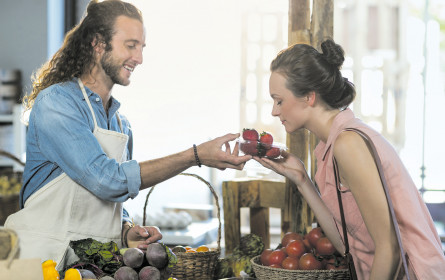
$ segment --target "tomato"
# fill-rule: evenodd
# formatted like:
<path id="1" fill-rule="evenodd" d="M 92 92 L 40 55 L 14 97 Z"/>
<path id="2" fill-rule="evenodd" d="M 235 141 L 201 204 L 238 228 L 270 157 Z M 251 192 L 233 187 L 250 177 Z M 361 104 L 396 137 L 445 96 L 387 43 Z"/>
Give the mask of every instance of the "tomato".
<path id="1" fill-rule="evenodd" d="M 281 249 L 277 249 L 270 253 L 268 260 L 269 266 L 273 265 L 274 264 L 278 264 L 281 266 L 282 261 L 286 258 L 286 254 Z"/>
<path id="2" fill-rule="evenodd" d="M 273 264 L 268 267 L 278 268 L 282 268 L 280 264 Z"/>
<path id="3" fill-rule="evenodd" d="M 311 253 L 306 253 L 302 255 L 299 260 L 299 268 L 302 270 L 318 270 L 322 268 L 322 263 Z"/>
<path id="4" fill-rule="evenodd" d="M 336 251 L 335 247 L 333 245 L 327 237 L 321 237 L 317 242 L 316 246 L 316 250 L 318 254 L 323 255 L 331 255 L 335 253 Z"/>
<path id="5" fill-rule="evenodd" d="M 271 249 L 264 249 L 260 257 L 261 264 L 267 266 L 269 265 L 268 258 L 269 260 L 269 255 L 274 251 Z"/>
<path id="6" fill-rule="evenodd" d="M 313 228 L 307 235 L 307 238 L 310 244 L 313 248 L 316 248 L 316 245 L 318 241 L 321 237 L 324 237 L 324 233 L 322 231 L 321 227 L 315 227 L 317 228 Z"/>
<path id="7" fill-rule="evenodd" d="M 292 241 L 297 240 L 302 240 L 303 238 L 300 234 L 293 232 L 287 232 L 283 237 L 281 241 L 282 246 L 285 247 Z"/>
<path id="8" fill-rule="evenodd" d="M 329 259 L 324 258 L 326 257 L 322 257 L 321 264 L 322 262 L 322 269 L 325 269 L 326 266 L 329 260 Z"/>
<path id="9" fill-rule="evenodd" d="M 334 263 L 328 262 L 325 267 L 326 270 L 338 270 L 347 269 L 347 265 L 345 264 L 341 264 L 337 266 Z"/>
<path id="10" fill-rule="evenodd" d="M 330 270 L 337 270 L 346 269 L 348 268 L 347 265 L 345 258 L 336 256 L 333 256 L 335 257 L 331 259 L 326 263 L 325 268 L 325 269 Z"/>
<path id="11" fill-rule="evenodd" d="M 197 249 L 196 247 L 196 252 L 209 252 L 210 250 L 210 248 L 209 247 L 205 245 L 203 245 L 199 246 Z"/>
<path id="12" fill-rule="evenodd" d="M 310 252 L 312 248 L 312 246 L 310 244 L 308 239 L 306 238 L 303 239 L 303 244 L 305 245 L 306 251 L 306 252 Z"/>
<path id="13" fill-rule="evenodd" d="M 296 270 L 299 268 L 299 259 L 294 257 L 288 257 L 286 258 L 285 258 L 281 264 L 281 265 L 283 269 Z"/>
<path id="14" fill-rule="evenodd" d="M 288 256 L 292 257 L 299 258 L 306 252 L 306 249 L 304 244 L 302 240 L 293 240 L 295 241 L 291 241 L 286 247 L 286 251 Z"/>

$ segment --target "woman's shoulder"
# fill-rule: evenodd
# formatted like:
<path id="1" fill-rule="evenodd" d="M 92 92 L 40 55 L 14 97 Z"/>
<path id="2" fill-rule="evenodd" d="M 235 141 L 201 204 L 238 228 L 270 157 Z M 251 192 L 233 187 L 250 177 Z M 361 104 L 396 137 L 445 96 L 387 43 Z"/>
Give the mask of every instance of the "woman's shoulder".
<path id="1" fill-rule="evenodd" d="M 369 125 L 364 122 L 360 119 L 355 117 L 352 117 L 337 125 L 336 130 L 332 132 L 332 143 L 336 145 L 346 145 L 346 146 L 359 143 L 359 144 L 363 142 L 363 137 L 365 137 L 372 141 L 378 138 L 382 138 L 383 137 L 379 132 Z"/>
<path id="2" fill-rule="evenodd" d="M 384 138 L 384 136 L 369 126 L 365 125 L 354 126 L 343 129 L 345 130 L 340 131 L 333 143 L 333 150 L 334 156 L 338 159 L 352 158 L 360 160 L 364 158 L 368 158 L 368 156 L 373 154 L 373 150 L 375 150 L 380 158 L 381 162 L 385 165 L 390 165 L 400 160 L 394 148 L 388 140 Z M 374 147 L 373 149 L 370 145 Z"/>
<path id="3" fill-rule="evenodd" d="M 357 133 L 353 131 L 349 131 L 341 131 L 337 137 L 335 142 L 334 149 L 334 156 L 337 158 L 346 156 L 347 157 L 351 157 L 351 156 L 355 157 L 360 155 L 363 151 L 368 151 L 367 146 L 362 137 Z"/>

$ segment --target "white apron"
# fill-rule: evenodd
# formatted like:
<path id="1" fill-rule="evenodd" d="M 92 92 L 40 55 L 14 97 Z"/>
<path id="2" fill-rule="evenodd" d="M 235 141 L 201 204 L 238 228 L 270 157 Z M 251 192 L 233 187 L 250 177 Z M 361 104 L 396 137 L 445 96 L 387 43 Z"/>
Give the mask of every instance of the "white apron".
<path id="1" fill-rule="evenodd" d="M 115 241 L 121 248 L 122 207 L 122 203 L 108 202 L 97 197 L 86 189 L 69 178 L 66 174 L 62 173 L 28 198 L 23 209 L 9 216 L 4 226 L 15 230 L 19 236 L 20 258 L 39 258 L 43 261 L 51 259 L 57 262 L 57 269 L 62 269 L 64 265 L 70 264 L 78 259 L 69 245 L 69 241 L 87 238 L 92 238 L 101 242 Z M 108 130 L 98 127 L 94 113 L 82 82 L 78 79 L 79 85 L 92 114 L 95 127 L 93 133 L 108 157 L 114 159 L 119 163 L 126 159 L 126 151 L 128 136 L 122 133 Z M 121 121 L 116 113 L 121 131 L 123 131 Z"/>

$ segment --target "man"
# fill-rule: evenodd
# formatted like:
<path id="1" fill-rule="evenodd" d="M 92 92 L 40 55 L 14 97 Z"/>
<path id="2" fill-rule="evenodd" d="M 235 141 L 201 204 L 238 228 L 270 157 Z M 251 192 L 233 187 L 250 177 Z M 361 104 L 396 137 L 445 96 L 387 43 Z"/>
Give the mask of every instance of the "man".
<path id="1" fill-rule="evenodd" d="M 141 189 L 147 188 L 172 177 L 190 167 L 201 164 L 220 169 L 230 168 L 241 169 L 250 156 L 238 156 L 238 143 L 231 153 L 229 141 L 235 140 L 238 134 L 228 134 L 178 153 L 162 158 L 140 162 L 131 159 L 132 149 L 132 134 L 128 121 L 117 112 L 120 104 L 111 94 L 114 84 L 129 85 L 132 72 L 143 61 L 142 52 L 145 42 L 145 32 L 140 11 L 132 5 L 118 0 L 102 1 L 90 1 L 83 21 L 68 33 L 62 47 L 53 57 L 35 76 L 32 93 L 23 101 L 27 109 L 31 109 L 27 139 L 27 161 L 24 174 L 24 183 L 21 193 L 21 204 L 23 209 L 9 217 L 5 226 L 18 232 L 20 240 L 21 258 L 35 257 L 55 260 L 60 268 L 76 259 L 69 249 L 69 241 L 90 237 L 103 242 L 113 241 L 124 246 L 146 249 L 147 245 L 162 238 L 158 228 L 134 226 L 127 222 L 122 223 L 122 202 L 135 197 Z"/>

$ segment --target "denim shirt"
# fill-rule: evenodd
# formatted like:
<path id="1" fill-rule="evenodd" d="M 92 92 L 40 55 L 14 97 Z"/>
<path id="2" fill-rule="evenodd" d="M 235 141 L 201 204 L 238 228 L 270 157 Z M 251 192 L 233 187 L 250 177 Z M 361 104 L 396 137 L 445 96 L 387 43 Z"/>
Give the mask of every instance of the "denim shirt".
<path id="1" fill-rule="evenodd" d="M 77 78 L 70 81 L 53 85 L 41 91 L 37 97 L 30 113 L 26 144 L 26 164 L 23 176 L 23 185 L 20 195 L 20 205 L 23 209 L 26 199 L 39 189 L 64 172 L 74 181 L 84 187 L 103 200 L 115 202 L 124 202 L 129 198 L 133 198 L 138 194 L 141 183 L 139 163 L 132 159 L 132 132 L 128 120 L 119 114 L 122 124 L 123 133 L 129 135 L 129 141 L 127 147 L 127 161 L 120 163 L 107 157 L 93 134 L 94 124 L 91 112 L 77 83 Z M 98 126 L 109 130 L 121 132 L 117 119 L 116 113 L 120 106 L 119 102 L 111 96 L 111 105 L 107 115 L 100 96 L 85 86 L 86 91 L 95 114 Z"/>

